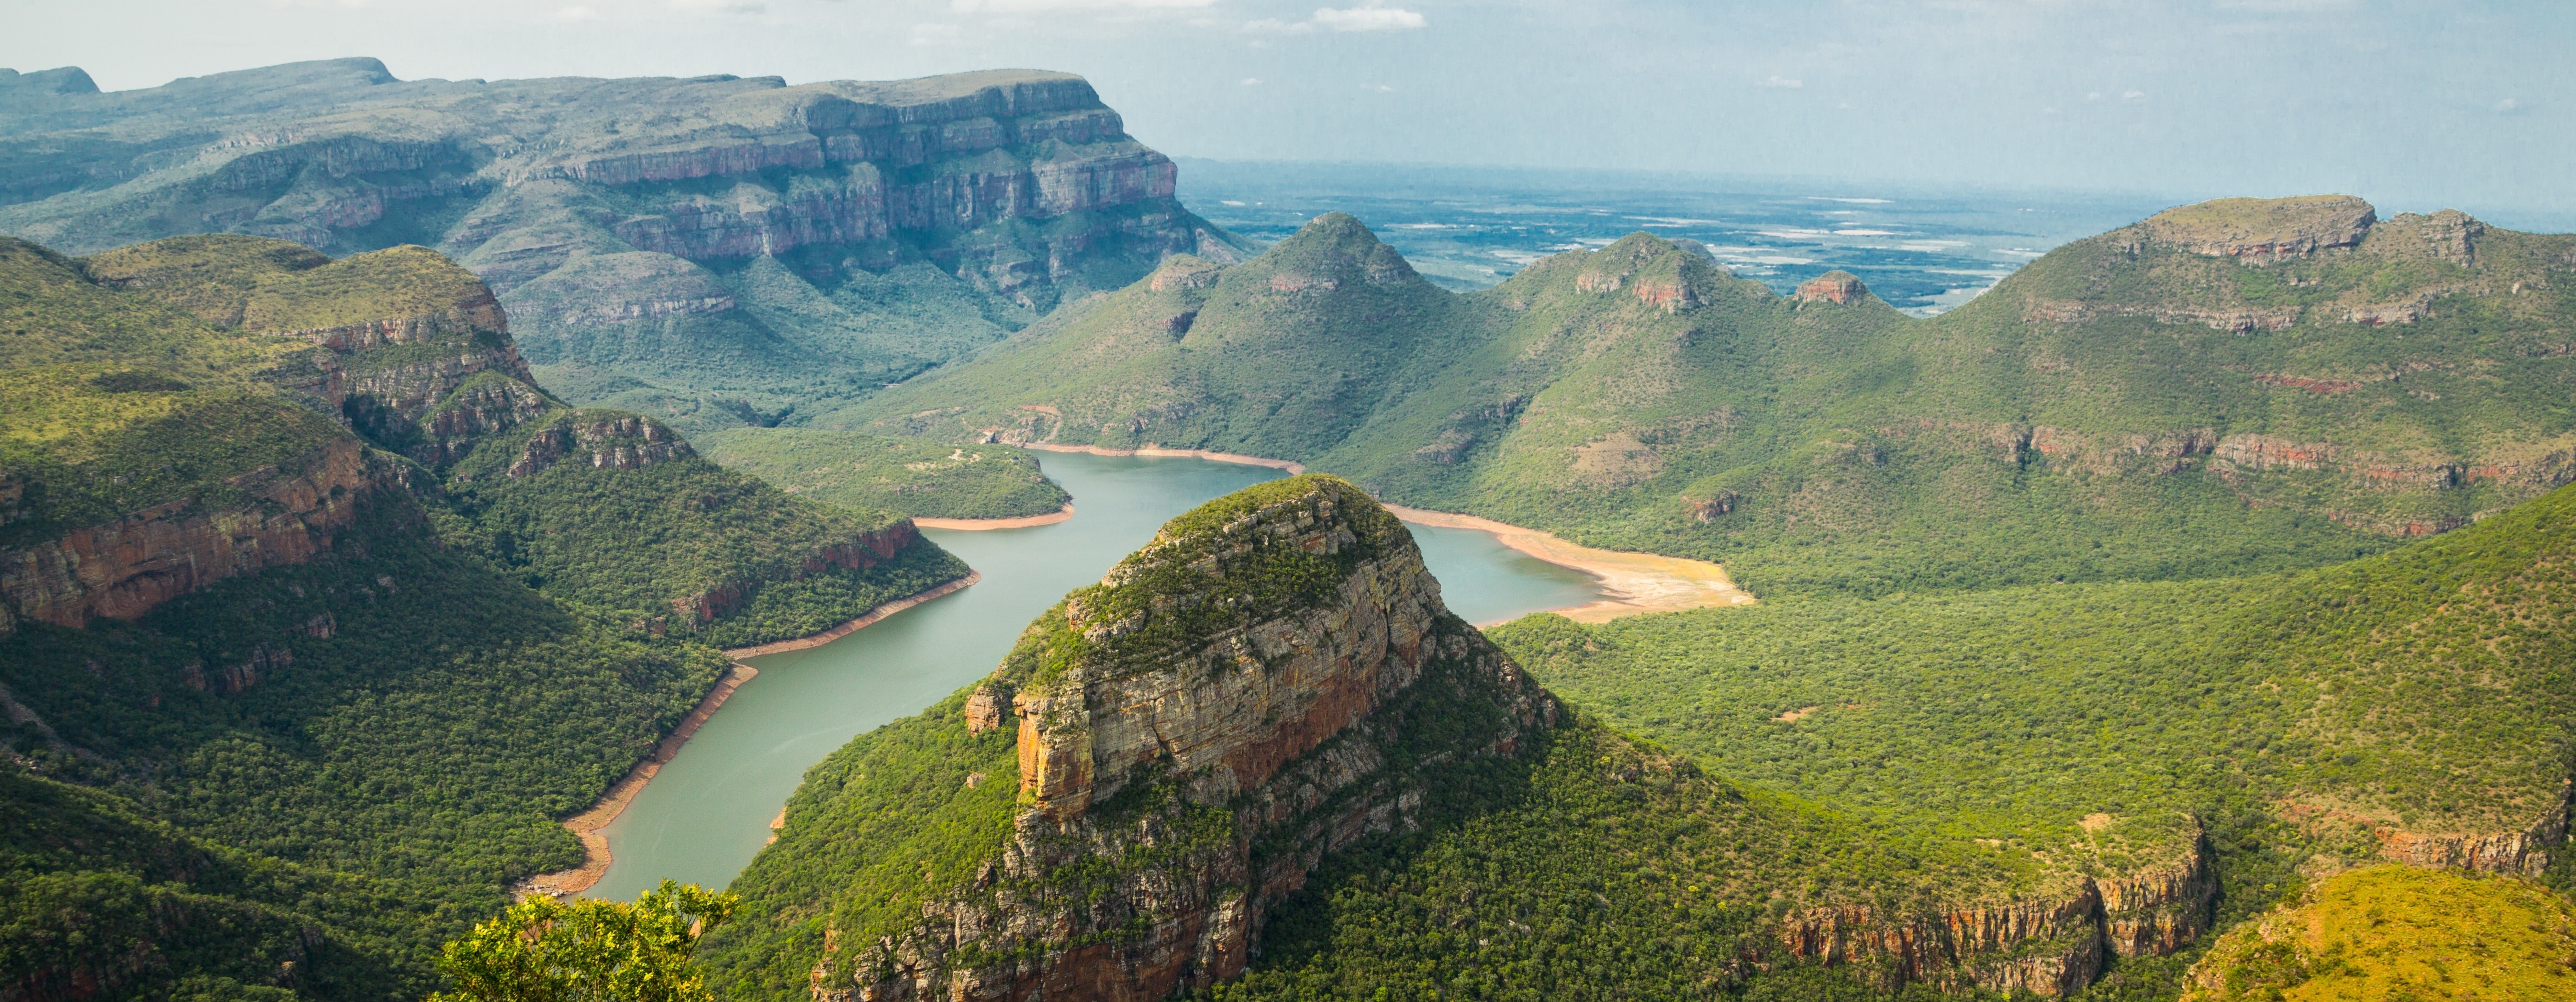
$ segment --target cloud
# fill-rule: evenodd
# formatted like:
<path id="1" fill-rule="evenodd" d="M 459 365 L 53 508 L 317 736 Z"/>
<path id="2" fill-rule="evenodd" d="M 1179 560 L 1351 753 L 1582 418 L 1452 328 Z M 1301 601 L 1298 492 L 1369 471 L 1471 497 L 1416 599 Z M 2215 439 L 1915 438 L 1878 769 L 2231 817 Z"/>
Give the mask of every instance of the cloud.
<path id="1" fill-rule="evenodd" d="M 938 45 L 957 40 L 962 34 L 961 28 L 955 24 L 933 23 L 914 24 L 911 30 L 909 44 L 916 47 L 925 47 Z"/>
<path id="2" fill-rule="evenodd" d="M 1804 87 L 1803 81 L 1799 79 L 1787 78 L 1777 75 L 1773 75 L 1765 80 L 1758 82 L 1757 86 L 1764 88 L 1781 89 L 1797 89 Z"/>
<path id="3" fill-rule="evenodd" d="M 584 21 L 597 19 L 600 15 L 596 9 L 585 5 L 576 5 L 561 8 L 553 15 L 555 19 L 565 21 Z"/>
<path id="4" fill-rule="evenodd" d="M 2523 109 L 2523 105 L 2515 98 L 2506 98 L 2498 102 L 2494 107 L 2496 113 L 2502 115 L 2516 114 Z"/>
<path id="5" fill-rule="evenodd" d="M 1371 5 L 1344 9 L 1321 8 L 1314 12 L 1312 23 L 1331 31 L 1344 32 L 1363 32 L 1419 29 L 1427 26 L 1427 21 L 1422 14 L 1402 9 Z"/>
<path id="6" fill-rule="evenodd" d="M 671 8 L 688 11 L 707 11 L 732 14 L 758 14 L 767 12 L 767 4 L 756 0 L 668 0 Z"/>
<path id="7" fill-rule="evenodd" d="M 1123 11 L 1203 8 L 1212 5 L 1216 0 L 952 0 L 952 9 L 960 13 L 1034 13 L 1068 11 Z"/>
<path id="8" fill-rule="evenodd" d="M 1292 22 L 1275 19 L 1263 19 L 1247 22 L 1243 30 L 1259 33 L 1301 34 L 1320 30 L 1336 32 L 1375 32 L 1427 28 L 1427 20 L 1421 13 L 1371 4 L 1346 9 L 1318 8 L 1308 20 Z"/>
<path id="9" fill-rule="evenodd" d="M 1248 77 L 1240 81 L 1240 85 L 1248 87 L 1261 85 L 1263 81 L 1256 77 Z"/>
<path id="10" fill-rule="evenodd" d="M 1397 89 L 1392 86 L 1381 84 L 1369 85 L 1365 88 L 1380 93 L 1392 93 Z"/>
<path id="11" fill-rule="evenodd" d="M 2147 95 L 2142 91 L 2133 89 L 2122 91 L 2121 96 L 2122 100 L 2127 101 L 2135 101 L 2144 99 Z"/>

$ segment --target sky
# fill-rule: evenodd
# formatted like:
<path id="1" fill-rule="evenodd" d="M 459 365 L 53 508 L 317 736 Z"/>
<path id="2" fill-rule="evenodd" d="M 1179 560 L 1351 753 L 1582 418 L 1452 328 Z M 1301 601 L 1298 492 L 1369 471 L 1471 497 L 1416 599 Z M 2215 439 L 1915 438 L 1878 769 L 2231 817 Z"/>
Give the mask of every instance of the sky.
<path id="1" fill-rule="evenodd" d="M 2576 222 L 2576 4 L 2349 0 L 1823 0 L 1803 3 L 1700 0 L 1054 0 L 0 0 L 0 65 L 25 71 L 77 64 L 108 90 L 154 86 L 172 78 L 305 59 L 375 55 L 402 78 L 737 74 L 812 79 L 886 79 L 983 68 L 1037 67 L 1085 74 L 1140 140 L 1176 157 L 1499 165 L 2155 193 L 2176 198 L 2342 192 L 2369 197 L 2385 214 L 2455 206 L 2500 221 Z"/>

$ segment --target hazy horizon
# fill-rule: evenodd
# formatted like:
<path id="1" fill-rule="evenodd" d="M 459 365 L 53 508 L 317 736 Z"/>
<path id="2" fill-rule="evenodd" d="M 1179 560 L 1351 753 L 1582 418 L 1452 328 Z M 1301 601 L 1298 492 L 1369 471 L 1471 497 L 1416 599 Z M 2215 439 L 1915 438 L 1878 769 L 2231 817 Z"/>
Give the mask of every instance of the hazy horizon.
<path id="1" fill-rule="evenodd" d="M 2576 13 L 2557 5 L 2374 3 L 2357 0 L 2217 0 L 2188 4 L 2024 0 L 1848 1 L 1802 8 L 1632 0 L 1581 3 L 1402 0 L 1336 7 L 1260 0 L 630 0 L 412 3 L 383 0 L 112 1 L 78 5 L 17 5 L 0 63 L 24 72 L 79 65 L 107 90 L 155 87 L 171 79 L 311 59 L 374 55 L 401 78 L 700 75 L 883 79 L 1018 65 L 1084 74 L 1141 140 L 1177 158 L 1481 167 L 2153 194 L 2174 200 L 2341 191 L 2369 198 L 2386 213 L 2459 207 L 2506 225 L 2565 230 L 2576 218 L 2566 165 L 2576 154 L 2576 68 L 2558 55 L 2576 36 Z"/>

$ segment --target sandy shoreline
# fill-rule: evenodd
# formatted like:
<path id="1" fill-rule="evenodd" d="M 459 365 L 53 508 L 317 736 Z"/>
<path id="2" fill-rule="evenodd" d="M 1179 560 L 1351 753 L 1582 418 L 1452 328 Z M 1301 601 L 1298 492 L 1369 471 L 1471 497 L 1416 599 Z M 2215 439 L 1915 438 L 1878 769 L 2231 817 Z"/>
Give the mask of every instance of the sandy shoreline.
<path id="1" fill-rule="evenodd" d="M 584 864 L 572 869 L 540 874 L 525 879 L 513 887 L 513 897 L 523 899 L 537 893 L 558 896 L 577 894 L 594 886 L 614 860 L 602 829 L 620 815 L 664 764 L 668 763 L 713 713 L 740 687 L 758 674 L 757 669 L 738 663 L 730 666 L 726 675 L 655 749 L 587 810 L 563 821 L 561 825 L 581 839 L 585 852 Z"/>
<path id="2" fill-rule="evenodd" d="M 1295 462 L 1238 454 L 1193 450 L 1164 449 L 1151 447 L 1127 450 L 1116 450 L 1093 446 L 1079 446 L 1045 443 L 1020 443 L 1016 447 L 1042 451 L 1088 454 L 1115 457 L 1190 458 L 1279 469 L 1294 475 L 1306 472 L 1304 465 Z"/>
<path id="3" fill-rule="evenodd" d="M 757 676 L 758 670 L 737 660 L 704 698 L 656 748 L 599 798 L 590 808 L 560 823 L 583 843 L 585 860 L 579 867 L 531 876 L 513 886 L 513 897 L 522 899 L 537 893 L 560 896 L 579 894 L 598 883 L 614 860 L 603 828 L 615 820 L 658 772 L 659 768 L 672 760 L 699 728 L 745 683 Z M 809 648 L 830 642 L 916 605 L 955 592 L 980 581 L 980 573 L 971 574 L 905 598 L 877 606 L 861 616 L 831 630 L 805 638 L 725 651 L 726 656 L 736 659 Z"/>
<path id="4" fill-rule="evenodd" d="M 742 659 L 813 648 L 827 644 L 909 608 L 952 593 L 980 582 L 980 572 L 971 571 L 968 575 L 913 595 L 877 606 L 859 617 L 826 631 L 805 637 L 724 651 L 728 658 Z"/>
<path id="5" fill-rule="evenodd" d="M 1491 533 L 1508 547 L 1540 560 L 1600 577 L 1607 598 L 1582 606 L 1552 611 L 1581 622 L 1601 622 L 1630 615 L 1754 603 L 1755 597 L 1735 586 L 1721 565 L 1688 559 L 1584 547 L 1543 532 L 1473 516 L 1423 510 L 1386 503 L 1385 507 L 1404 521 L 1438 527 L 1471 529 Z"/>
<path id="6" fill-rule="evenodd" d="M 1437 527 L 1462 528 L 1488 532 L 1513 549 L 1537 559 L 1599 577 L 1607 597 L 1582 606 L 1552 611 L 1581 622 L 1600 622 L 1631 615 L 1754 603 L 1756 598 L 1735 585 L 1722 565 L 1697 560 L 1591 548 L 1568 542 L 1549 533 L 1473 516 L 1425 510 L 1380 502 L 1404 521 Z M 1045 451 L 1086 453 L 1095 455 L 1193 458 L 1279 469 L 1296 476 L 1307 471 L 1302 464 L 1291 461 L 1220 452 L 1150 448 L 1126 450 L 1030 442 L 1019 447 Z"/>
<path id="7" fill-rule="evenodd" d="M 1058 511 L 1040 515 L 992 519 L 966 519 L 923 517 L 915 516 L 912 520 L 918 528 L 967 531 L 979 531 L 1030 527 L 1059 523 L 1071 519 L 1075 513 L 1075 506 L 1068 501 Z"/>

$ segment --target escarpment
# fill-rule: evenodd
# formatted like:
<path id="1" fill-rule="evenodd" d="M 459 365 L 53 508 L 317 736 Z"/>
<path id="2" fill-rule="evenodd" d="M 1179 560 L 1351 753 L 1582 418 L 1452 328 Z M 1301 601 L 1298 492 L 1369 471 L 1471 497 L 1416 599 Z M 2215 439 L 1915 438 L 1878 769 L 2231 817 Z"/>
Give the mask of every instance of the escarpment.
<path id="1" fill-rule="evenodd" d="M 208 505 L 201 496 L 188 496 L 139 510 L 115 521 L 79 527 L 29 546 L 0 549 L 0 595 L 22 618 L 79 628 L 95 618 L 133 619 L 174 598 L 198 591 L 219 581 L 268 568 L 302 563 L 330 550 L 335 536 L 356 521 L 362 507 L 380 491 L 400 491 L 398 476 L 351 439 L 333 437 L 303 456 L 224 479 L 221 486 L 240 501 Z"/>
<path id="2" fill-rule="evenodd" d="M 1300 888 L 1324 854 L 1365 836 L 1419 824 L 1422 759 L 1516 755 L 1559 718 L 1555 703 L 1477 633 L 1448 613 L 1406 530 L 1360 491 L 1333 478 L 1301 477 L 1251 489 L 1174 520 L 1151 544 L 1041 618 L 950 727 L 999 727 L 1004 698 L 1015 716 L 1019 805 L 983 861 L 958 885 L 932 889 L 916 910 L 878 929 L 833 926 L 810 982 L 817 1000 L 962 998 L 1149 999 L 1226 980 L 1243 972 L 1272 907 Z"/>

